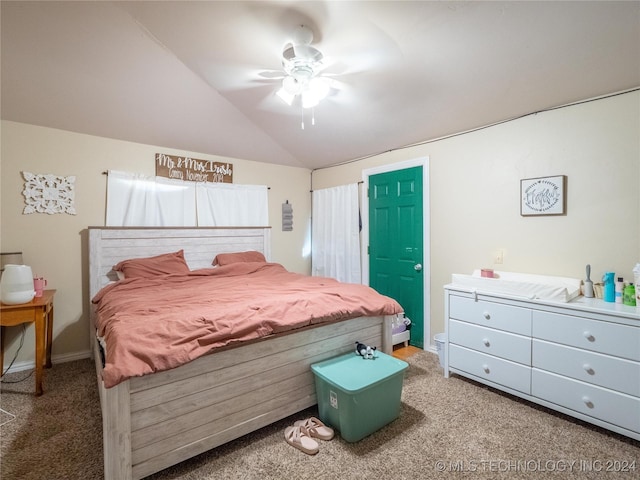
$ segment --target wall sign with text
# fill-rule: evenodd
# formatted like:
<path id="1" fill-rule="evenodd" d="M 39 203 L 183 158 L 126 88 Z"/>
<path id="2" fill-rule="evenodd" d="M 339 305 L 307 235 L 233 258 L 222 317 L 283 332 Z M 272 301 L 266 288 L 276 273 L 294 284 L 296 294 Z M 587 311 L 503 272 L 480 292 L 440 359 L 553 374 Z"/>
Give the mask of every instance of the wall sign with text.
<path id="1" fill-rule="evenodd" d="M 156 166 L 156 176 L 179 180 L 199 182 L 229 183 L 233 183 L 233 165 L 229 163 L 214 162 L 214 161 L 169 155 L 157 153 L 155 158 Z"/>
<path id="2" fill-rule="evenodd" d="M 555 176 L 525 179 L 521 180 L 521 212 L 521 216 L 562 215 L 566 214 L 566 190 L 567 178 L 564 174 L 559 176 Z"/>

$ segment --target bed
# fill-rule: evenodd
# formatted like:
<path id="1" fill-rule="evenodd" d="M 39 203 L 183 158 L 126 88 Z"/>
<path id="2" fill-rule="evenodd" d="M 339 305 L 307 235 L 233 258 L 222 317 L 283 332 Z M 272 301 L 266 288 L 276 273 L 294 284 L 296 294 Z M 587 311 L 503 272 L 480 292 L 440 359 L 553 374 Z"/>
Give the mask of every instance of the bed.
<path id="1" fill-rule="evenodd" d="M 91 302 L 92 339 L 103 422 L 104 474 L 106 479 L 139 479 L 261 428 L 316 404 L 314 379 L 309 365 L 354 349 L 355 341 L 377 346 L 387 353 L 392 351 L 392 323 L 395 315 L 367 316 L 318 324 L 219 348 L 178 367 L 126 379 L 109 388 L 105 387 L 103 356 L 96 340 L 96 308 Z M 89 246 L 90 299 L 118 278 L 112 267 L 122 260 L 157 255 L 182 249 L 190 270 L 210 268 L 212 259 L 217 253 L 255 251 L 270 259 L 270 227 L 224 228 L 127 228 L 89 227 Z"/>

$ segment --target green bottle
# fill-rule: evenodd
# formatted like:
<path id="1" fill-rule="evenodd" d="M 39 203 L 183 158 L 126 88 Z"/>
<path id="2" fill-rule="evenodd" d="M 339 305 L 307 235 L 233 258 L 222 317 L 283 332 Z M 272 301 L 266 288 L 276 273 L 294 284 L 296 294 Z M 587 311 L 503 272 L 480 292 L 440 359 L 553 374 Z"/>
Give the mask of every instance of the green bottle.
<path id="1" fill-rule="evenodd" d="M 633 283 L 628 283 L 625 287 L 623 291 L 623 304 L 626 305 L 632 306 L 636 306 L 635 291 L 635 287 Z"/>

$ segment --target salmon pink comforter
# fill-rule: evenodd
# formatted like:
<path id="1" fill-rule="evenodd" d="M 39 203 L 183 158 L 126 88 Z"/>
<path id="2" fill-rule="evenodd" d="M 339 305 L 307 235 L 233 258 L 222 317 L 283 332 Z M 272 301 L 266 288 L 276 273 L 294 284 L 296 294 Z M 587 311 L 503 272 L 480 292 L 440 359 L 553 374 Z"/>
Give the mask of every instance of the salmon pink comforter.
<path id="1" fill-rule="evenodd" d="M 403 310 L 397 302 L 364 285 L 341 283 L 331 278 L 313 277 L 288 272 L 282 265 L 273 263 L 247 262 L 194 271 L 184 275 L 165 275 L 152 278 L 130 278 L 107 285 L 91 300 L 96 304 L 98 336 L 104 337 L 106 345 L 106 359 L 103 375 L 104 385 L 109 388 L 131 377 L 174 368 L 203 355 L 218 347 L 324 322 L 342 320 L 363 316 L 393 315 Z"/>

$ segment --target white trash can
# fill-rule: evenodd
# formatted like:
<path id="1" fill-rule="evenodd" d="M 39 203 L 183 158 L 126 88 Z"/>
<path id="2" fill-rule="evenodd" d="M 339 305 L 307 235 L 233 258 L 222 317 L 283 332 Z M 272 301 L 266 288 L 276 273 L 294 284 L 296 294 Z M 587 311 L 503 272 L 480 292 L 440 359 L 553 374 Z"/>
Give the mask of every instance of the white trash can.
<path id="1" fill-rule="evenodd" d="M 436 345 L 437 352 L 439 357 L 440 366 L 444 369 L 445 363 L 445 351 L 446 333 L 439 333 L 434 336 L 434 340 Z"/>

